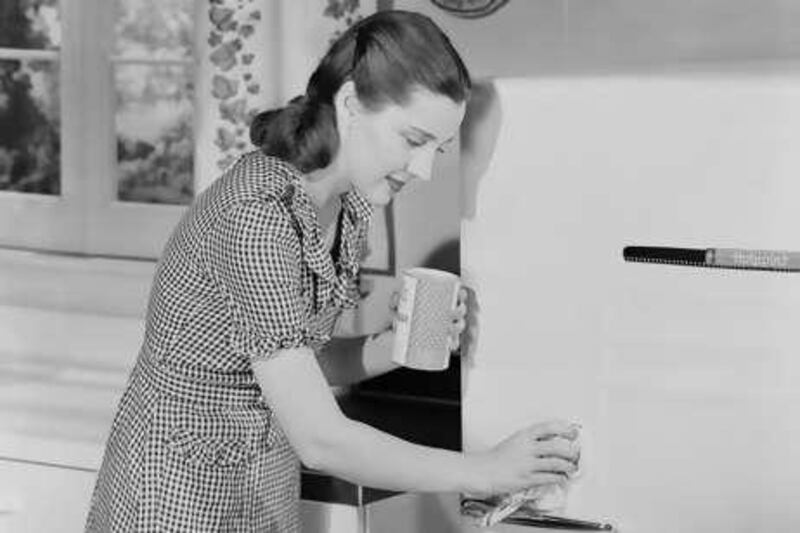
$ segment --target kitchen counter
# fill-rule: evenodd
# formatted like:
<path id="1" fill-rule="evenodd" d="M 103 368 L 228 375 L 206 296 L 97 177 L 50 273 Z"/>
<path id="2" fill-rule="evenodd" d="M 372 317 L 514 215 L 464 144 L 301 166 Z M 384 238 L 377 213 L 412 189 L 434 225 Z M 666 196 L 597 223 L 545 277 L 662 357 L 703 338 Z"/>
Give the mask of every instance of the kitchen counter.
<path id="1" fill-rule="evenodd" d="M 63 468 L 93 472 L 99 469 L 107 433 L 128 375 L 125 368 L 91 366 L 45 358 L 15 357 L 0 353 L 0 459 L 56 466 Z M 348 416 L 412 442 L 455 450 L 460 449 L 460 408 L 456 402 L 382 395 L 378 392 L 362 393 L 345 392 L 336 396 L 343 411 Z M 360 506 L 390 497 L 398 493 L 360 486 L 331 476 L 322 472 L 304 468 L 302 482 L 302 497 L 306 500 Z"/>

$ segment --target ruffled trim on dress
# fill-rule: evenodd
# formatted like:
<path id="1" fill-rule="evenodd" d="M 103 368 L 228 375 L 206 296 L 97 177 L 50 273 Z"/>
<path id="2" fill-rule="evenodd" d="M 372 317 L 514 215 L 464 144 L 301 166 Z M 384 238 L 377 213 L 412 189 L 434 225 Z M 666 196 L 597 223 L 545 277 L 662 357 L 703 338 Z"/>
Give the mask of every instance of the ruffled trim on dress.
<path id="1" fill-rule="evenodd" d="M 286 177 L 287 183 L 275 183 L 268 189 L 271 196 L 280 191 L 283 200 L 299 222 L 301 233 L 301 246 L 304 260 L 308 266 L 318 277 L 319 281 L 315 296 L 314 311 L 319 313 L 333 298 L 333 303 L 343 309 L 355 308 L 359 299 L 357 278 L 363 253 L 358 244 L 365 243 L 369 225 L 373 212 L 373 208 L 369 201 L 354 188 L 343 195 L 342 203 L 343 213 L 340 252 L 336 266 L 327 248 L 312 200 L 304 188 L 301 179 L 302 174 L 294 166 L 275 158 L 266 156 L 268 163 L 285 170 L 274 174 Z"/>
<path id="2" fill-rule="evenodd" d="M 279 350 L 300 348 L 317 345 L 329 341 L 326 336 L 314 333 L 304 328 L 297 328 L 289 332 L 283 332 L 274 334 L 268 333 L 266 334 L 237 328 L 233 329 L 231 341 L 231 346 L 236 352 L 242 354 L 252 361 L 269 359 Z"/>

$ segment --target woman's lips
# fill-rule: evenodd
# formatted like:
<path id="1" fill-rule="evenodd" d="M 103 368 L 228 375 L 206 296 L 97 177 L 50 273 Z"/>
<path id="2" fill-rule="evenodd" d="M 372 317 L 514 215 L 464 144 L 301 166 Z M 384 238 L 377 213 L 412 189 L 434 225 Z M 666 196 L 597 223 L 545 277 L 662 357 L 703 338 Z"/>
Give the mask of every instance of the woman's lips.
<path id="1" fill-rule="evenodd" d="M 407 183 L 403 180 L 391 175 L 385 178 L 388 183 L 389 183 L 390 187 L 394 193 L 398 193 Z"/>

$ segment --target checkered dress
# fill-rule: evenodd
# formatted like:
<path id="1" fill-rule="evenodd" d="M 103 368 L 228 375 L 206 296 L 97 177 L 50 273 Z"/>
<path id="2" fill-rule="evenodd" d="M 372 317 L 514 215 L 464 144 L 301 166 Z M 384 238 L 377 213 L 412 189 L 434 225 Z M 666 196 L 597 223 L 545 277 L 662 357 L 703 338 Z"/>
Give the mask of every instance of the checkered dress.
<path id="1" fill-rule="evenodd" d="M 95 532 L 145 531 L 299 532 L 299 461 L 264 400 L 251 368 L 251 362 L 272 357 L 279 349 L 308 346 L 318 352 L 329 338 L 340 310 L 356 305 L 356 275 L 366 242 L 371 205 L 353 189 L 342 197 L 338 236 L 332 250 L 327 249 L 310 198 L 303 188 L 301 174 L 292 166 L 256 151 L 244 156 L 194 202 L 170 238 L 158 266 L 148 307 L 144 342 L 116 413 L 91 503 L 85 530 Z"/>

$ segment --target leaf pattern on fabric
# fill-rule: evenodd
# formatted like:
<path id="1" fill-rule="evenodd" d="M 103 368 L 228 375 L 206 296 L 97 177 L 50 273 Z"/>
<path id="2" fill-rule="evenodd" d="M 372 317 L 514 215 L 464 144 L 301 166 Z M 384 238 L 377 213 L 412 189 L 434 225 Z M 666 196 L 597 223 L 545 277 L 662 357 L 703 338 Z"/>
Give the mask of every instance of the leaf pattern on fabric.
<path id="1" fill-rule="evenodd" d="M 217 134 L 214 142 L 223 155 L 216 163 L 221 170 L 227 168 L 237 157 L 240 152 L 248 147 L 244 137 L 248 131 L 250 122 L 257 111 L 249 106 L 247 95 L 255 97 L 261 94 L 261 85 L 252 81 L 252 72 L 239 72 L 239 66 L 250 67 L 256 58 L 254 51 L 247 51 L 247 42 L 256 32 L 255 23 L 262 19 L 262 11 L 240 2 L 235 6 L 222 0 L 211 1 L 208 14 L 211 25 L 207 41 L 210 47 L 209 59 L 215 72 L 212 78 L 211 96 L 218 101 L 218 108 L 220 119 L 233 127 L 223 126 L 217 128 Z M 246 91 L 246 95 L 232 101 L 240 92 L 242 86 Z"/>

